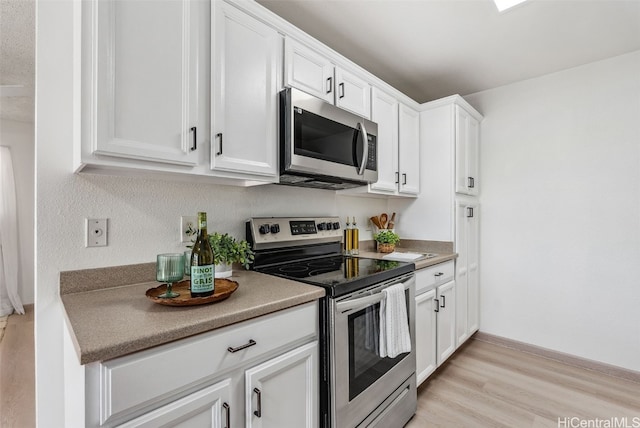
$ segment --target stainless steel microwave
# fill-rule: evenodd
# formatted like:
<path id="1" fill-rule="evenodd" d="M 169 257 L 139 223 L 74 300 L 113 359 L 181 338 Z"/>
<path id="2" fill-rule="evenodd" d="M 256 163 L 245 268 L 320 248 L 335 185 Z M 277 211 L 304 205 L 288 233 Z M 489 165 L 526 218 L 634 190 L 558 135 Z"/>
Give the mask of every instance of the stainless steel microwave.
<path id="1" fill-rule="evenodd" d="M 344 110 L 308 94 L 293 88 L 288 88 L 280 92 L 280 184 L 318 188 L 343 189 L 366 185 L 377 180 L 377 139 L 378 127 L 376 123 Z"/>

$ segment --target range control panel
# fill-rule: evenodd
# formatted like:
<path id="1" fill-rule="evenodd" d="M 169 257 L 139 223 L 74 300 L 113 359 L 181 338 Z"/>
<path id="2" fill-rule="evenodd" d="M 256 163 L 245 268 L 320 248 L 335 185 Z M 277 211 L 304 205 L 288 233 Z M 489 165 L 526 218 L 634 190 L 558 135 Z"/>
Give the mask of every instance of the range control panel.
<path id="1" fill-rule="evenodd" d="M 290 246 L 312 244 L 318 242 L 339 242 L 342 238 L 342 227 L 338 217 L 262 217 L 260 218 L 253 218 L 247 221 L 247 238 L 253 245 L 254 249 L 265 248 L 270 248 Z"/>

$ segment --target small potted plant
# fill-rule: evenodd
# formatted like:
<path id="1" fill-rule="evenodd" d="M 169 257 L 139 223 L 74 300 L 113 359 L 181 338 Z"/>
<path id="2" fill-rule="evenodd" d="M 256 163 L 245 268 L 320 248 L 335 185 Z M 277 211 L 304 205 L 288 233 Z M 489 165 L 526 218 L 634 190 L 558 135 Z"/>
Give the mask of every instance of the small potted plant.
<path id="1" fill-rule="evenodd" d="M 400 242 L 399 235 L 391 230 L 385 229 L 381 229 L 378 233 L 374 234 L 374 239 L 377 243 L 378 252 L 385 253 L 389 253 L 394 251 L 396 244 Z"/>
<path id="2" fill-rule="evenodd" d="M 249 243 L 245 240 L 238 240 L 226 233 L 222 234 L 215 232 L 207 235 L 214 254 L 215 274 L 215 278 L 225 278 L 231 276 L 233 263 L 237 263 L 241 265 L 248 270 L 254 259 L 254 253 L 251 249 Z M 194 235 L 198 232 L 190 228 L 185 231 L 188 235 Z"/>
<path id="3" fill-rule="evenodd" d="M 215 273 L 217 278 L 222 278 L 231 276 L 232 266 L 233 263 L 238 263 L 248 270 L 254 259 L 254 254 L 246 240 L 242 240 L 238 241 L 233 237 L 226 233 L 222 234 L 215 232 L 208 236 L 214 255 Z"/>

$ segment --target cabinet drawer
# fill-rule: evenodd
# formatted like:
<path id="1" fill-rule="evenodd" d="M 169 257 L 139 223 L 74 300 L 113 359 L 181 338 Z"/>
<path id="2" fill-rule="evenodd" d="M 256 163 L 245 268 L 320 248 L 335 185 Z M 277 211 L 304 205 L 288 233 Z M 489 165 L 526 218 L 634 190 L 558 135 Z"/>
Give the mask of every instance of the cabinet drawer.
<path id="1" fill-rule="evenodd" d="M 261 357 L 266 358 L 270 352 L 280 349 L 285 350 L 290 344 L 317 337 L 318 312 L 316 301 L 285 310 L 156 347 L 151 349 L 100 363 L 100 423 L 129 414 L 187 390 L 228 371 L 248 363 L 259 362 Z M 229 348 L 238 349 L 232 353 Z"/>
<path id="2" fill-rule="evenodd" d="M 422 269 L 416 271 L 416 295 L 418 295 L 454 279 L 455 270 L 454 267 L 454 261 L 452 260 Z"/>

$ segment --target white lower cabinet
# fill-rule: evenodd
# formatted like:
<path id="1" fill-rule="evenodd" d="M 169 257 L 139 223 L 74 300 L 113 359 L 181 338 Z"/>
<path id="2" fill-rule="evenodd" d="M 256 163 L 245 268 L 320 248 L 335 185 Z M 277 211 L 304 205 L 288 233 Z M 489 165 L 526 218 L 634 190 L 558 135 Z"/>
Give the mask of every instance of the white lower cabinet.
<path id="1" fill-rule="evenodd" d="M 230 413 L 231 391 L 230 380 L 227 379 L 168 404 L 158 409 L 118 426 L 122 428 L 140 428 L 171 427 L 194 428 L 206 427 L 217 428 L 228 428 L 230 424 Z"/>
<path id="2" fill-rule="evenodd" d="M 456 323 L 456 347 L 460 346 L 475 332 L 479 329 L 479 272 L 478 227 L 479 205 L 475 200 L 466 198 L 456 198 L 456 228 L 455 251 L 459 254 L 456 263 L 456 278 L 457 289 L 456 304 L 457 308 Z"/>
<path id="3" fill-rule="evenodd" d="M 245 374 L 245 426 L 254 428 L 283 427 L 313 427 L 317 425 L 318 413 L 317 392 L 318 348 L 317 343 L 313 342 L 247 370 Z"/>
<path id="4" fill-rule="evenodd" d="M 416 295 L 415 299 L 416 329 L 416 369 L 417 385 L 421 384 L 440 365 L 456 350 L 455 332 L 455 316 L 456 310 L 455 301 L 456 285 L 454 279 L 454 265 L 452 261 L 416 271 Z"/>
<path id="5" fill-rule="evenodd" d="M 85 427 L 261 427 L 316 427 L 318 423 L 318 302 L 311 302 L 153 348 L 103 362 L 89 364 L 85 370 Z"/>

